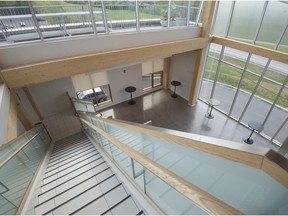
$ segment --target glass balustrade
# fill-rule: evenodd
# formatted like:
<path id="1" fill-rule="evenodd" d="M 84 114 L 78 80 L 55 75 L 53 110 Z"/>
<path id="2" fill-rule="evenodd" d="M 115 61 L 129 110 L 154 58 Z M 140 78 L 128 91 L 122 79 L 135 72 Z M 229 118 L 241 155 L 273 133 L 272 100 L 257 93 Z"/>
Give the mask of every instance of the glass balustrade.
<path id="1" fill-rule="evenodd" d="M 11 145 L 0 151 L 1 158 L 0 179 L 0 215 L 5 215 L 16 214 L 19 206 L 23 198 L 39 164 L 45 153 L 51 140 L 47 132 L 43 126 L 39 125 L 31 130 L 27 133 L 16 140 Z"/>
<path id="2" fill-rule="evenodd" d="M 132 130 L 114 125 L 83 114 L 83 118 L 115 138 L 119 141 L 176 174 L 177 175 L 236 209 L 245 214 L 282 214 L 288 211 L 288 204 L 282 201 L 288 199 L 288 190 L 270 176 L 261 170 L 220 157 L 190 148 L 159 138 L 154 137 Z M 173 214 L 195 214 L 194 209 L 198 215 L 203 213 L 198 209 L 189 205 L 185 206 L 185 202 L 180 199 L 172 198 L 177 196 L 175 191 L 159 179 L 136 162 L 99 134 L 86 126 L 86 130 L 127 173 L 132 178 L 137 177 L 135 181 L 166 213 Z M 163 191 L 159 194 L 156 190 L 161 190 L 163 186 Z M 182 205 L 181 211 L 175 210 Z M 168 210 L 175 204 L 175 208 Z M 174 203 L 170 199 L 175 199 Z M 168 189 L 164 190 L 165 186 Z"/>
<path id="3" fill-rule="evenodd" d="M 147 196 L 151 198 L 161 210 L 167 214 L 191 214 L 206 215 L 207 213 L 196 206 L 192 204 L 190 200 L 163 181 L 162 180 L 126 154 L 114 145 L 101 135 L 92 129 L 87 126 L 84 126 L 85 130 L 95 139 L 110 156 L 129 176 Z M 96 122 L 94 120 L 94 124 L 99 125 L 96 127 L 102 128 L 102 130 L 108 129 L 108 125 L 100 121 Z"/>

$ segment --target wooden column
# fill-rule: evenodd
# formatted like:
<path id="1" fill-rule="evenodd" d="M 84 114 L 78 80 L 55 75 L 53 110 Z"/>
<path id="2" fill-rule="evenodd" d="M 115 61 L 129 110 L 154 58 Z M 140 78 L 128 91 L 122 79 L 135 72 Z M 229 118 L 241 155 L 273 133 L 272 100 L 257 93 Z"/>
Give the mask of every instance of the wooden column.
<path id="1" fill-rule="evenodd" d="M 169 87 L 170 73 L 170 69 L 171 57 L 166 58 L 164 60 L 163 75 L 163 83 L 164 89 L 168 89 Z"/>
<path id="2" fill-rule="evenodd" d="M 214 0 L 212 1 L 206 1 L 206 5 L 204 13 L 204 17 L 202 25 L 201 33 L 200 37 L 207 39 L 207 43 L 206 44 L 202 49 L 198 50 L 197 58 L 195 63 L 194 72 L 192 78 L 192 82 L 189 99 L 188 104 L 188 105 L 192 106 L 196 103 L 198 96 L 199 89 L 202 76 L 202 73 L 205 61 L 205 57 L 208 44 L 211 27 L 214 10 L 215 6 L 215 2 Z"/>
<path id="3" fill-rule="evenodd" d="M 8 122 L 7 135 L 8 133 L 7 142 L 8 142 L 12 140 L 17 137 L 17 103 L 15 97 L 12 96 L 12 93 L 10 96 L 10 102 L 8 118 Z"/>
<path id="4" fill-rule="evenodd" d="M 29 130 L 33 128 L 33 124 L 28 115 L 26 111 L 23 107 L 19 99 L 18 98 L 17 94 L 15 92 L 11 91 L 11 97 L 14 97 L 15 100 L 17 105 L 17 116 L 19 120 L 20 120 L 23 125 L 25 129 L 25 130 Z"/>
<path id="5" fill-rule="evenodd" d="M 41 121 L 42 120 L 44 119 L 42 114 L 39 108 L 35 102 L 34 99 L 31 94 L 28 88 L 26 87 L 24 87 L 23 90 L 25 93 L 27 97 L 33 108 L 37 114 Z"/>

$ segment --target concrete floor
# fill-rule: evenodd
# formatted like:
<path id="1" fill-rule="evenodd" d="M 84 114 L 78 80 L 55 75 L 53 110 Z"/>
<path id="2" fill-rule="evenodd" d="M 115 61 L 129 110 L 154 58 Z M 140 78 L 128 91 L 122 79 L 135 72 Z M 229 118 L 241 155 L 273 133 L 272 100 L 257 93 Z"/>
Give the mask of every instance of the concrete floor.
<path id="1" fill-rule="evenodd" d="M 117 119 L 139 123 L 143 123 L 151 121 L 153 126 L 203 135 L 228 140 L 235 141 L 247 145 L 242 141 L 242 137 L 250 135 L 251 130 L 242 125 L 238 124 L 237 122 L 214 109 L 213 111 L 214 119 L 206 119 L 205 114 L 208 110 L 208 105 L 203 102 L 198 100 L 197 104 L 195 106 L 191 107 L 187 105 L 187 101 L 180 97 L 176 98 L 171 97 L 172 92 L 169 90 L 161 90 L 139 97 L 135 99 L 136 103 L 135 105 L 130 105 L 126 102 L 114 106 L 101 111 L 104 117 L 111 116 Z M 267 147 L 277 151 L 279 147 L 256 133 L 253 133 L 252 137 L 254 141 L 253 145 L 258 146 Z"/>

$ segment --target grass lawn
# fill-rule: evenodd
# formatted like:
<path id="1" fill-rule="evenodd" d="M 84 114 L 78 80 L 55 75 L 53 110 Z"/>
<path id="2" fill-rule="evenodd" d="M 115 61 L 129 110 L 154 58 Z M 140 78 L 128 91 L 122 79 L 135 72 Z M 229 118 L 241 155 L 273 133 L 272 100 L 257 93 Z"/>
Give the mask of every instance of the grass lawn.
<path id="1" fill-rule="evenodd" d="M 242 70 L 236 68 L 221 62 L 220 71 L 218 78 L 218 82 L 224 83 L 237 88 L 242 74 Z M 256 95 L 265 99 L 273 103 L 281 87 L 281 86 L 277 84 L 266 79 L 263 79 L 260 84 L 256 92 Z M 250 64 L 248 68 L 251 71 L 255 73 L 253 74 L 249 72 L 246 72 L 242 81 L 240 88 L 248 92 L 252 93 L 260 76 L 255 74 L 262 74 L 263 68 L 258 66 L 259 65 Z M 217 63 L 214 59 L 208 58 L 207 61 L 204 74 L 204 78 L 213 81 L 215 77 L 217 68 Z M 285 75 L 276 72 L 268 69 L 265 76 L 280 83 L 283 83 L 286 77 Z M 284 88 L 280 98 L 278 99 L 277 104 L 283 107 L 288 108 L 288 88 Z M 243 62 L 234 58 L 226 56 L 226 61 L 239 66 L 243 64 Z"/>

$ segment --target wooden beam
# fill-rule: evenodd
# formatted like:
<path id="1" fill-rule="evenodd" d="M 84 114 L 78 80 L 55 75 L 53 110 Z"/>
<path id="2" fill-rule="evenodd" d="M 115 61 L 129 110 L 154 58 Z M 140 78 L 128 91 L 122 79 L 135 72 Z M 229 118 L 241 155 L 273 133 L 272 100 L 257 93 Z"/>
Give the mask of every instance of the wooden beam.
<path id="1" fill-rule="evenodd" d="M 44 119 L 42 114 L 34 99 L 29 90 L 27 87 L 24 87 L 23 90 L 25 93 L 27 97 L 33 108 L 37 114 L 41 121 L 42 120 Z"/>
<path id="2" fill-rule="evenodd" d="M 258 55 L 264 57 L 269 58 L 273 60 L 288 64 L 288 54 L 274 50 L 273 50 L 255 45 L 250 44 L 234 40 L 226 38 L 216 36 L 212 36 L 212 43 L 216 43 L 217 44 L 222 45 L 233 48 L 239 50 Z"/>
<path id="3" fill-rule="evenodd" d="M 193 106 L 197 102 L 198 94 L 202 77 L 202 73 L 205 71 L 203 69 L 205 61 L 207 46 L 208 46 L 208 42 L 211 41 L 210 34 L 212 22 L 215 6 L 215 1 L 213 0 L 211 1 L 206 1 L 206 5 L 205 7 L 203 23 L 202 22 L 201 37 L 208 39 L 207 40 L 207 44 L 200 50 L 198 52 L 194 68 L 194 72 L 192 76 L 192 84 L 191 86 L 189 98 L 188 105 Z"/>
<path id="4" fill-rule="evenodd" d="M 163 85 L 164 89 L 168 89 L 169 88 L 170 72 L 171 57 L 166 58 L 164 59 L 163 74 Z"/>
<path id="5" fill-rule="evenodd" d="M 157 58 L 165 56 L 170 56 L 174 54 L 201 49 L 207 45 L 208 38 L 193 38 L 195 39 L 181 40 L 182 41 L 169 42 L 158 44 L 119 50 L 98 53 L 54 60 L 33 64 L 11 68 L 3 69 L 1 72 L 9 88 L 16 88 L 58 79 L 78 74 L 115 67 L 127 64 L 138 62 L 149 59 Z"/>
<path id="6" fill-rule="evenodd" d="M 8 118 L 8 123 L 7 134 L 8 132 L 7 142 L 8 142 L 16 138 L 17 136 L 17 103 L 15 98 L 11 93 L 10 98 L 10 102 Z"/>
<path id="7" fill-rule="evenodd" d="M 11 95 L 15 98 L 17 106 L 17 116 L 19 120 L 20 120 L 23 125 L 25 129 L 25 130 L 29 130 L 33 128 L 33 124 L 29 117 L 28 116 L 27 112 L 26 111 L 23 107 L 16 93 L 15 92 L 11 92 Z"/>

